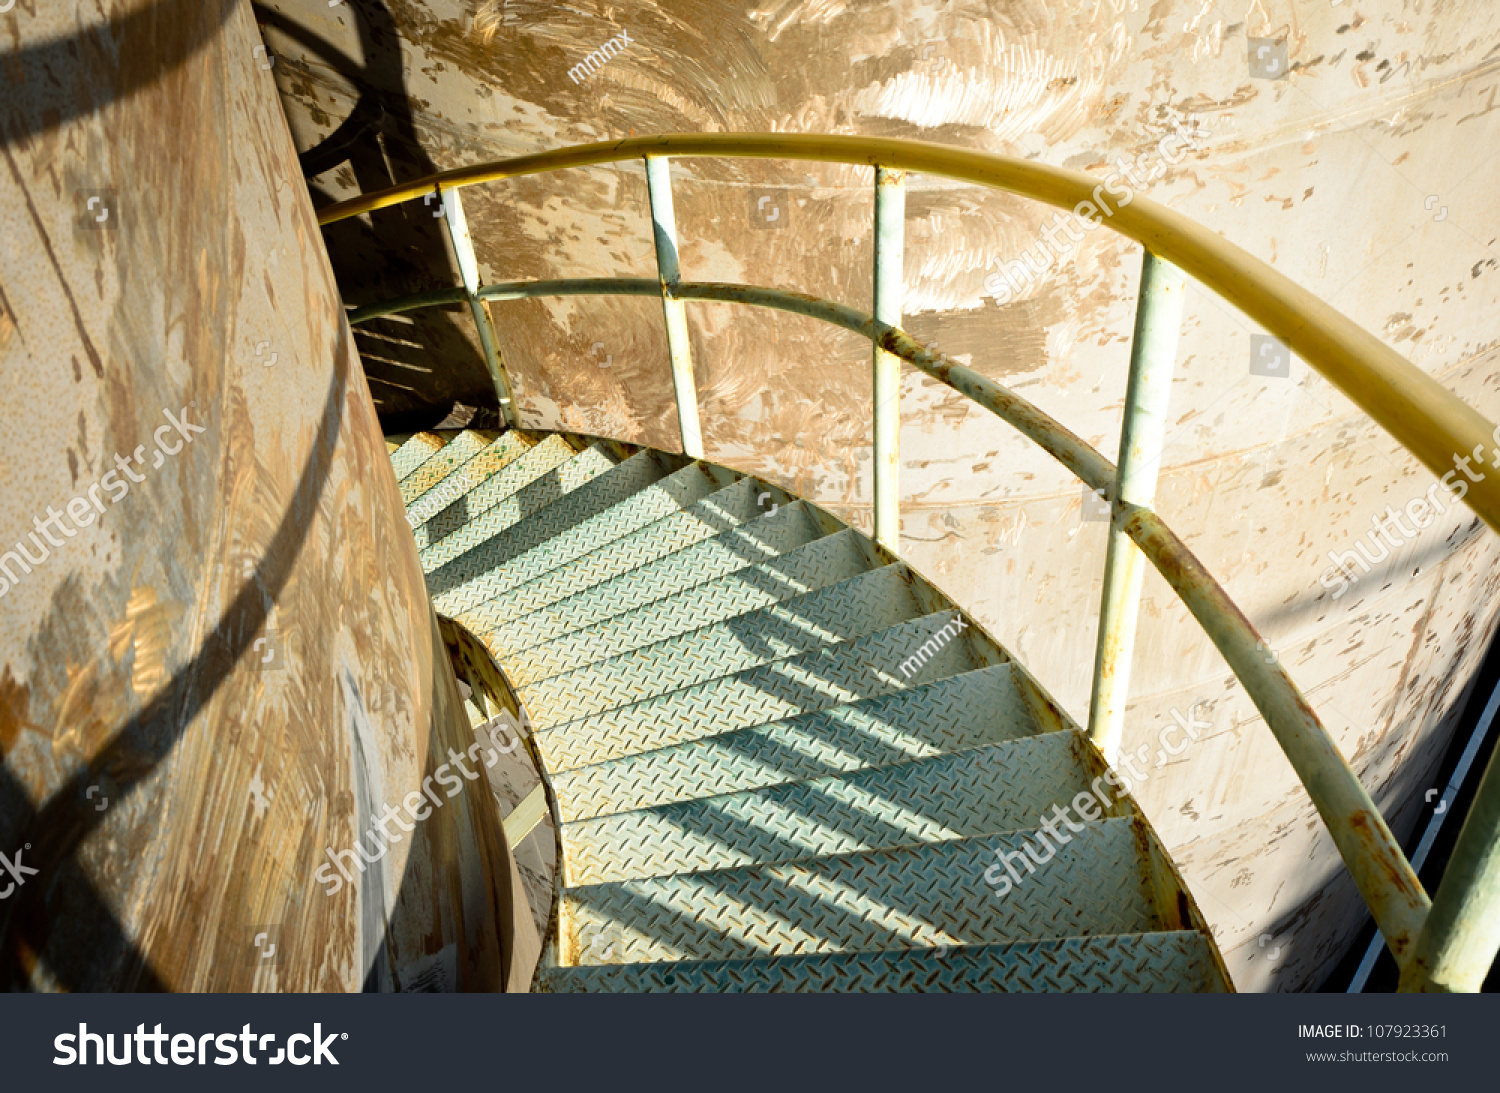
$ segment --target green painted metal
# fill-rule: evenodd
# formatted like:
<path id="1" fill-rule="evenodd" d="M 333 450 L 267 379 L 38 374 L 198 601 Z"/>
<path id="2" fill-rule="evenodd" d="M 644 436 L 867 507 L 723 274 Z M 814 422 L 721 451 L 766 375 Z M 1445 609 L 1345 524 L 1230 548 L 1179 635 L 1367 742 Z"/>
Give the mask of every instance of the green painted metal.
<path id="1" fill-rule="evenodd" d="M 800 503 L 777 513 L 788 518 L 776 521 L 754 503 L 761 494 L 756 483 L 745 479 L 689 507 L 611 543 L 563 568 L 509 590 L 496 615 L 466 613 L 458 619 L 482 634 L 492 647 L 506 652 L 523 650 L 696 584 L 761 561 L 816 538 L 818 533 Z"/>
<path id="2" fill-rule="evenodd" d="M 424 568 L 430 571 L 521 520 L 548 507 L 559 498 L 591 482 L 614 467 L 619 460 L 601 446 L 592 446 L 582 453 L 577 453 L 560 437 L 549 437 L 511 464 L 428 517 L 414 529 Z"/>
<path id="3" fill-rule="evenodd" d="M 1500 752 L 1492 756 L 1448 862 L 1443 878 L 1401 978 L 1401 991 L 1478 993 L 1500 950 Z"/>
<path id="4" fill-rule="evenodd" d="M 532 451 L 532 446 L 523 434 L 513 431 L 505 433 L 479 453 L 451 472 L 407 504 L 406 513 L 409 526 L 419 527 L 452 504 L 464 498 Z"/>
<path id="5" fill-rule="evenodd" d="M 742 959 L 776 955 L 1014 942 L 1038 938 L 1140 933 L 1160 929 L 1162 921 L 1141 868 L 1139 846 L 1132 820 L 1111 819 L 1087 824 L 1002 900 L 984 877 L 1003 855 L 1051 844 L 1036 830 L 945 840 L 896 849 L 821 856 L 788 863 L 686 873 L 570 888 L 561 949 L 568 962 L 587 963 Z M 612 954 L 588 953 L 592 935 L 617 937 Z"/>
<path id="6" fill-rule="evenodd" d="M 499 347 L 498 338 L 486 302 L 478 295 L 481 285 L 477 261 L 458 189 L 439 187 L 437 191 L 442 203 L 444 219 L 459 271 L 462 287 L 476 325 L 485 361 L 490 372 L 502 418 L 507 425 L 516 426 L 517 421 L 511 386 Z"/>
<path id="7" fill-rule="evenodd" d="M 741 628 L 756 624 L 753 612 L 790 601 L 800 620 L 810 619 L 800 596 L 850 579 L 867 570 L 868 561 L 851 532 L 825 537 L 764 563 L 745 567 L 726 577 L 700 583 L 681 592 L 660 597 L 643 606 L 610 617 L 592 627 L 573 629 L 552 641 L 519 652 L 506 662 L 506 674 L 513 686 L 524 688 L 542 681 L 562 678 L 570 688 L 578 683 L 577 671 L 732 619 Z"/>
<path id="8" fill-rule="evenodd" d="M 543 989 L 673 989 L 621 961 L 673 959 L 688 983 L 755 982 L 776 989 L 810 989 L 817 981 L 856 983 L 890 973 L 928 989 L 1225 989 L 1228 981 L 1202 926 L 1184 932 L 1178 890 L 1153 882 L 1154 837 L 1122 799 L 1059 843 L 1029 889 L 998 903 L 992 879 L 997 854 L 1045 844 L 1058 805 L 1085 791 L 1102 766 L 1090 743 L 1072 726 L 1041 725 L 1013 667 L 965 633 L 969 625 L 938 594 L 853 532 L 780 491 L 699 462 L 673 469 L 672 457 L 646 451 L 593 476 L 568 472 L 600 457 L 589 447 L 537 478 L 553 439 L 516 444 L 507 460 L 478 433 L 417 437 L 396 451 L 415 513 L 483 496 L 483 511 L 505 516 L 470 534 L 458 555 L 420 554 L 437 605 L 482 601 L 460 613 L 519 687 L 551 794 L 561 851 L 558 950 L 564 963 L 620 965 L 624 977 L 580 978 L 581 969 L 550 968 Z M 1092 972 L 1074 949 L 1045 946 L 1102 931 Z M 542 815 L 540 796 L 504 821 L 517 837 Z M 554 476 L 577 482 L 574 488 L 517 500 Z M 858 970 L 837 955 L 864 949 Z"/>
<path id="9" fill-rule="evenodd" d="M 957 611 L 945 611 L 908 621 L 871 635 L 779 660 L 662 695 L 569 722 L 536 735 L 550 770 L 564 770 L 854 701 L 879 694 L 886 694 L 979 666 L 963 642 L 948 642 L 911 677 L 904 677 L 896 667 L 922 645 L 958 622 Z"/>
<path id="10" fill-rule="evenodd" d="M 1115 762 L 1122 736 L 1145 561 L 1144 556 L 1122 529 L 1120 504 L 1148 508 L 1153 505 L 1166 428 L 1167 413 L 1186 288 L 1182 272 L 1145 251 L 1140 281 L 1116 477 L 1109 497 L 1111 508 L 1088 732 L 1108 761 Z"/>
<path id="11" fill-rule="evenodd" d="M 895 553 L 900 551 L 899 525 L 900 411 L 901 360 L 877 344 L 872 351 L 873 450 L 873 507 L 875 540 Z M 875 172 L 875 206 L 873 308 L 876 321 L 894 328 L 900 327 L 902 315 L 905 199 L 905 173 L 877 166 Z"/>
<path id="12" fill-rule="evenodd" d="M 689 336 L 684 306 L 676 294 L 676 287 L 681 280 L 680 261 L 676 233 L 669 160 L 664 157 L 645 157 L 645 166 L 661 297 L 667 333 L 672 376 L 683 453 L 692 458 L 702 458 L 703 449 Z"/>
<path id="13" fill-rule="evenodd" d="M 648 808 L 915 760 L 998 742 L 1037 731 L 1029 710 L 1016 689 L 1009 664 L 973 670 L 891 694 L 716 735 L 599 764 L 556 773 L 551 777 L 562 821 L 575 821 L 637 808 Z"/>
<path id="14" fill-rule="evenodd" d="M 1183 599 L 1250 693 L 1311 796 L 1398 962 L 1407 967 L 1431 905 L 1393 836 L 1316 716 L 1244 617 L 1176 536 L 1150 509 L 1150 491 L 1130 492 L 1148 479 L 1131 454 L 1154 428 L 1151 413 L 1138 391 L 1131 399 L 1114 493 L 1090 731 L 1112 753 L 1121 731 L 1141 573 L 1139 548 Z M 1449 453 L 1489 439 L 1492 425 L 1374 337 L 1271 269 L 1201 227 L 1142 198 L 1111 221 L 1111 226 L 1170 259 L 1280 337 L 1438 473 L 1447 468 Z M 877 167 L 877 238 L 891 223 L 880 215 L 882 190 L 904 170 L 923 171 L 1011 190 L 1065 208 L 1085 199 L 1093 180 L 1087 176 L 992 155 L 907 141 L 783 134 L 690 134 L 647 137 L 554 151 L 434 176 L 439 188 L 642 155 L 661 164 L 657 187 L 671 201 L 664 156 L 694 154 L 866 162 Z M 911 342 L 897 327 L 877 274 L 875 316 L 867 317 L 824 301 L 733 286 L 684 286 L 662 268 L 656 289 L 664 299 L 728 299 L 814 314 L 867 333 L 875 344 L 877 419 L 882 396 L 882 352 L 901 358 L 986 405 L 1068 466 L 1095 490 L 1107 490 L 1114 468 L 1081 440 L 1004 388 Z M 1461 980 L 1450 963 L 1500 943 L 1500 938 L 1473 925 L 1500 910 L 1500 889 L 1485 850 L 1468 849 L 1478 875 L 1458 879 L 1423 942 L 1421 966 L 1408 968 L 1407 983 L 1438 985 Z M 888 425 L 876 422 L 876 537 L 895 546 L 880 453 L 899 459 Z M 1155 354 L 1143 351 L 1156 324 L 1149 254 L 1136 341 L 1143 367 L 1132 369 L 1132 387 L 1151 384 Z M 429 180 L 354 199 L 319 215 L 323 223 L 415 198 Z M 1500 482 L 1471 492 L 1470 503 L 1492 526 L 1500 527 Z M 594 290 L 635 293 L 633 283 L 603 279 Z M 478 301 L 477 277 L 465 277 L 470 304 Z M 515 297 L 544 293 L 544 285 L 520 286 Z M 562 295 L 591 290 L 577 282 L 559 288 Z M 666 219 L 673 260 L 677 253 L 670 214 Z M 876 267 L 890 266 L 879 241 Z"/>
<path id="15" fill-rule="evenodd" d="M 818 648 L 861 637 L 922 614 L 903 567 L 886 567 L 819 588 L 781 603 L 722 621 L 698 626 L 638 649 L 518 688 L 539 731 L 606 710 L 617 708 Z"/>
<path id="16" fill-rule="evenodd" d="M 694 993 L 804 992 L 809 993 L 988 993 L 1211 992 L 1224 990 L 1208 941 L 1195 932 L 1178 931 L 1020 942 L 1001 945 L 822 954 L 750 960 L 591 966 L 543 969 L 535 989 L 545 992 Z"/>
<path id="17" fill-rule="evenodd" d="M 1320 720 L 1277 659 L 1265 656 L 1266 645 L 1249 621 L 1180 539 L 1151 510 L 1125 505 L 1120 525 L 1184 602 L 1239 679 L 1281 745 L 1331 833 L 1343 859 L 1398 962 L 1404 963 L 1431 904 L 1401 848 Z M 852 307 L 814 297 L 755 286 L 685 282 L 677 288 L 682 298 L 751 304 L 816 318 L 869 337 L 908 363 L 984 406 L 1062 463 L 1093 490 L 1109 491 L 1113 485 L 1116 467 L 1081 438 L 1006 387 L 934 351 Z M 654 295 L 655 283 L 639 279 L 592 279 L 495 286 L 497 294 L 515 298 L 602 293 Z"/>
<path id="18" fill-rule="evenodd" d="M 412 435 L 391 456 L 392 464 L 399 484 L 444 446 L 445 441 L 435 433 L 423 432 Z"/>
<path id="19" fill-rule="evenodd" d="M 1051 806 L 1086 791 L 1089 779 L 1072 732 L 1056 732 L 914 761 L 615 814 L 570 824 L 565 831 L 570 882 L 580 885 L 801 860 L 835 854 L 890 849 L 1036 827 L 1049 818 Z"/>
<path id="20" fill-rule="evenodd" d="M 1205 226 L 1138 194 L 1105 222 L 1108 227 L 1156 252 L 1243 312 L 1338 387 L 1438 476 L 1451 470 L 1452 453 L 1489 445 L 1495 425 L 1378 338 L 1266 264 Z M 1070 211 L 1084 208 L 1097 191 L 1098 177 L 1042 163 L 937 143 L 865 136 L 792 133 L 694 133 L 644 136 L 558 149 L 453 170 L 338 203 L 318 212 L 320 225 L 423 197 L 434 185 L 451 188 L 567 168 L 656 156 L 711 156 L 867 164 L 938 176 L 1005 190 Z M 1500 475 L 1473 483 L 1466 502 L 1494 529 L 1500 530 Z"/>

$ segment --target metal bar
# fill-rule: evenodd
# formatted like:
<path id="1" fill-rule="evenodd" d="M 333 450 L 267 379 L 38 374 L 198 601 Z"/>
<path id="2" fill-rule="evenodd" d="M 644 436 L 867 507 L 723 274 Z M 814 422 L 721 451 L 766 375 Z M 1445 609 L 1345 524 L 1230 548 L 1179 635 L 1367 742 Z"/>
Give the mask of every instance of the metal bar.
<path id="1" fill-rule="evenodd" d="M 486 302 L 478 295 L 481 287 L 477 261 L 458 189 L 440 189 L 439 193 L 450 240 L 454 250 L 464 291 L 477 327 L 483 353 L 494 384 L 502 418 L 507 426 L 513 427 L 518 424 L 509 381 L 499 348 L 497 335 Z"/>
<path id="2" fill-rule="evenodd" d="M 1185 293 L 1185 279 L 1180 271 L 1146 251 L 1143 258 L 1116 477 L 1113 488 L 1088 728 L 1090 736 L 1109 762 L 1115 763 L 1122 735 L 1144 571 L 1144 557 L 1120 528 L 1121 506 L 1153 507 Z"/>
<path id="3" fill-rule="evenodd" d="M 1420 840 L 1410 859 L 1413 870 L 1419 873 L 1444 823 L 1453 818 L 1454 810 L 1446 809 L 1446 803 L 1455 801 L 1458 793 L 1500 709 L 1500 686 L 1491 693 L 1440 799 L 1440 810 L 1431 816 Z M 1350 982 L 1347 993 L 1362 993 L 1381 950 L 1382 939 L 1378 934 L 1371 941 L 1361 962 Z M 1442 894 L 1440 885 L 1434 903 Z M 1424 931 L 1431 922 L 1430 918 L 1424 924 Z"/>
<path id="4" fill-rule="evenodd" d="M 1495 425 L 1369 332 L 1296 283 L 1205 226 L 1138 193 L 1127 205 L 1103 204 L 1105 225 L 1151 250 L 1243 312 L 1331 382 L 1439 476 L 1454 470 L 1453 459 L 1492 444 Z M 1000 189 L 1074 212 L 1088 202 L 1091 215 L 1097 216 L 1103 187 L 1097 177 L 1036 162 L 933 143 L 897 139 L 809 134 L 719 134 L 650 136 L 572 147 L 449 171 L 330 206 L 318 214 L 319 224 L 328 224 L 421 197 L 435 186 L 456 187 L 574 167 L 602 164 L 654 155 L 762 158 L 865 164 L 934 175 Z M 1491 474 L 1471 484 L 1465 501 L 1493 528 L 1500 531 L 1500 475 Z"/>
<path id="5" fill-rule="evenodd" d="M 422 307 L 466 302 L 468 298 L 464 289 L 460 287 L 430 291 L 381 303 L 348 310 L 346 317 L 351 326 L 374 319 Z"/>
<path id="6" fill-rule="evenodd" d="M 1419 992 L 1479 992 L 1500 948 L 1500 749 L 1492 756 L 1460 833 L 1410 959 L 1403 967 L 1399 990 Z"/>
<path id="7" fill-rule="evenodd" d="M 684 304 L 677 294 L 681 273 L 675 227 L 669 160 L 663 157 L 648 156 L 645 160 L 646 174 L 661 297 L 667 332 L 670 360 L 683 453 L 691 458 L 703 458 L 703 449 L 690 345 Z"/>
<path id="8" fill-rule="evenodd" d="M 873 499 L 875 540 L 897 555 L 900 551 L 899 482 L 901 361 L 876 343 L 872 358 L 873 394 Z M 875 321 L 899 329 L 902 317 L 905 200 L 904 172 L 875 167 L 875 222 L 873 306 Z"/>

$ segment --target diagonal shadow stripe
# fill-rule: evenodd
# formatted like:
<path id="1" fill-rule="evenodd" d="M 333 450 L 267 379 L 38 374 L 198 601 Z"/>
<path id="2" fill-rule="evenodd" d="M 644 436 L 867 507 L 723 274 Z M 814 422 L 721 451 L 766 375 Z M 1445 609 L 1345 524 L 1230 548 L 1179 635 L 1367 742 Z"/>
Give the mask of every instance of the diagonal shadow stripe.
<path id="1" fill-rule="evenodd" d="M 40 810 L 23 808 L 21 826 L 32 864 L 41 873 L 0 905 L 0 986 L 25 990 L 39 957 L 64 989 L 168 989 L 117 920 L 107 898 L 97 890 L 73 857 L 81 842 L 97 828 L 103 815 L 84 800 L 84 789 L 104 773 L 116 783 L 121 798 L 127 798 L 172 752 L 187 728 L 213 698 L 263 628 L 271 604 L 282 594 L 307 535 L 332 467 L 344 417 L 349 370 L 348 326 L 340 321 L 334 351 L 334 370 L 317 435 L 288 506 L 253 579 L 248 581 L 194 656 L 138 715 L 125 723 L 93 761 L 51 794 Z M 25 802 L 30 798 L 21 782 L 0 761 L 0 799 Z M 65 922 L 67 938 L 51 944 Z"/>

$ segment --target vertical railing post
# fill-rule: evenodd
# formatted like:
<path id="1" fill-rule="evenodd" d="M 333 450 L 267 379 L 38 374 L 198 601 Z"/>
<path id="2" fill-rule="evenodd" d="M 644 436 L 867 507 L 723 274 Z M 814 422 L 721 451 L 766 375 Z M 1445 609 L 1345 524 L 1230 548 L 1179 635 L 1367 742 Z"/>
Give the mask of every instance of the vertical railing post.
<path id="1" fill-rule="evenodd" d="M 479 297 L 480 281 L 477 261 L 458 189 L 438 188 L 450 242 L 453 247 L 463 287 L 478 330 L 482 351 L 494 385 L 503 422 L 510 427 L 517 426 L 518 420 L 508 377 L 499 348 L 498 339 L 486 301 Z"/>
<path id="2" fill-rule="evenodd" d="M 683 301 L 675 295 L 681 276 L 668 157 L 646 156 L 645 160 L 646 174 L 655 248 L 683 454 L 695 459 L 704 457 L 689 338 Z"/>
<path id="3" fill-rule="evenodd" d="M 899 478 L 901 360 L 878 345 L 873 350 L 873 518 L 875 540 L 896 554 L 900 549 Z M 899 328 L 902 319 L 905 197 L 904 173 L 876 166 L 873 312 L 877 323 Z"/>
<path id="4" fill-rule="evenodd" d="M 1167 409 L 1183 310 L 1185 278 L 1179 269 L 1145 251 L 1138 297 L 1117 472 L 1113 490 L 1088 732 L 1108 760 L 1115 761 L 1121 740 L 1145 562 L 1143 554 L 1121 529 L 1127 506 L 1152 508 L 1163 447 Z"/>
<path id="5" fill-rule="evenodd" d="M 1500 948 L 1500 749 L 1492 756 L 1459 835 L 1428 914 L 1410 954 L 1404 961 L 1399 990 L 1421 992 L 1479 992 Z"/>

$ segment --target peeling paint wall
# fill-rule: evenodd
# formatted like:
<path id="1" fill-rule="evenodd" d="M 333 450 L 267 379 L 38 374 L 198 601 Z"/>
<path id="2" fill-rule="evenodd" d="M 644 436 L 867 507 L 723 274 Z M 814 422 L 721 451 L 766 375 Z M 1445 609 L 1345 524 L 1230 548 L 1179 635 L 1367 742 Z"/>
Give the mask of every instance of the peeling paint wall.
<path id="1" fill-rule="evenodd" d="M 268 18 L 264 29 L 299 149 L 318 149 L 350 113 L 370 68 L 410 106 L 356 138 L 385 149 L 391 180 L 573 143 L 666 131 L 811 131 L 921 138 L 1023 156 L 1108 176 L 1128 156 L 1137 181 L 1116 180 L 1219 230 L 1376 333 L 1493 419 L 1498 417 L 1496 215 L 1500 9 L 1478 0 L 1336 4 L 1194 0 L 1071 5 L 1032 0 L 590 3 L 502 0 L 485 6 L 491 37 L 475 32 L 473 3 L 392 1 L 331 9 L 310 0 L 272 0 L 265 8 L 320 39 L 317 52 Z M 1191 288 L 1174 386 L 1159 507 L 1269 638 L 1401 835 L 1413 830 L 1465 687 L 1496 624 L 1495 539 L 1457 505 L 1408 535 L 1388 523 L 1383 561 L 1370 520 L 1427 493 L 1434 480 L 1303 363 L 1261 356 L 1257 329 L 1209 293 Z M 1124 748 L 1146 750 L 1150 776 L 1136 791 L 1211 921 L 1241 990 L 1316 986 L 1360 926 L 1363 911 L 1310 804 L 1247 698 L 1173 595 L 1148 576 Z M 908 178 L 905 325 L 916 336 L 1019 390 L 1109 455 L 1117 447 L 1140 249 L 1108 233 L 1049 228 L 1050 210 L 964 184 Z M 903 555 L 984 621 L 1080 721 L 1086 712 L 1106 525 L 1086 517 L 1080 485 L 976 406 L 908 371 L 903 398 Z M 715 305 L 688 306 L 708 457 L 767 476 L 869 528 L 869 349 L 861 340 L 801 318 Z M 872 170 L 809 164 L 686 160 L 673 163 L 684 277 L 786 286 L 870 307 Z M 525 423 L 673 447 L 677 441 L 660 307 L 644 299 L 509 302 L 494 308 Z M 654 274 L 643 170 L 636 164 L 503 182 L 464 192 L 486 279 Z M 411 210 L 328 236 L 350 304 L 454 282 L 439 228 Z M 480 400 L 486 385 L 458 310 L 372 326 L 371 334 Z M 377 389 L 388 422 L 440 418 L 453 388 L 425 404 L 417 372 L 407 390 Z M 1155 769 L 1159 734 L 1196 706 L 1212 725 L 1191 748 Z M 1363 542 L 1375 562 L 1338 596 L 1329 556 Z M 363 186 L 347 163 L 312 178 L 319 198 L 342 199 Z M 632 43 L 579 81 L 568 71 L 622 29 Z M 378 44 L 360 21 L 374 11 L 388 24 Z M 1161 141 L 1181 127 L 1196 147 Z M 1003 278 L 1027 254 L 1032 273 Z"/>
<path id="2" fill-rule="evenodd" d="M 468 729 L 428 601 L 388 457 L 247 4 L 222 0 L 117 0 L 102 4 L 21 5 L 0 19 L 0 236 L 0 439 L 0 852 L 37 871 L 0 900 L 0 979 L 7 989 L 224 991 L 496 988 L 506 980 L 515 876 L 487 791 L 471 790 L 403 837 L 398 829 L 375 863 L 334 889 L 317 876 L 328 852 L 374 842 L 371 814 L 403 801 Z"/>

